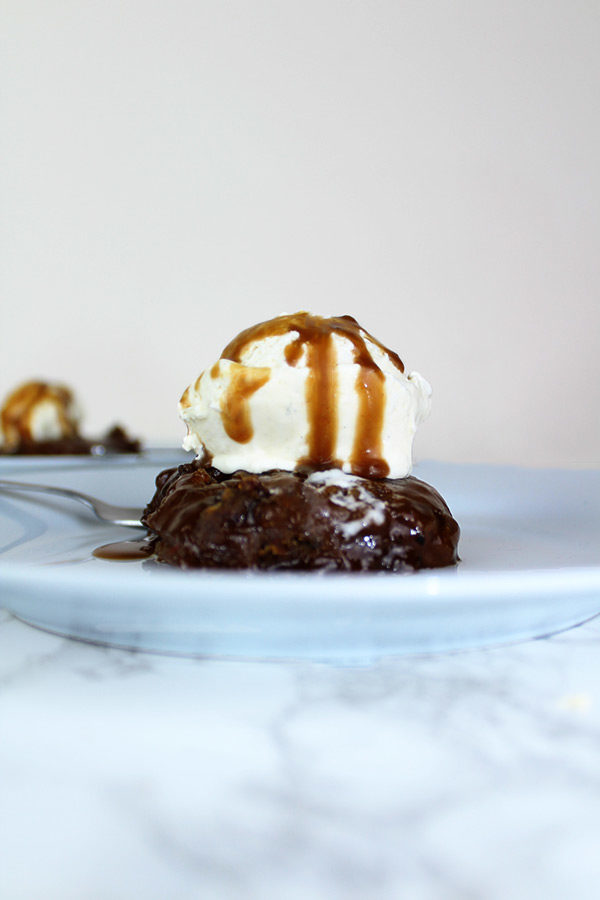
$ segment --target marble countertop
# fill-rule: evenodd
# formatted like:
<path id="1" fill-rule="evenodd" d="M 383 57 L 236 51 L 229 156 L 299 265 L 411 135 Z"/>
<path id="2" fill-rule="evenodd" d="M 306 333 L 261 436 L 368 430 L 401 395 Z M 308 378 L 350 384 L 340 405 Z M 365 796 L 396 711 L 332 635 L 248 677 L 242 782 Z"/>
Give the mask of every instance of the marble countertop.
<path id="1" fill-rule="evenodd" d="M 600 887 L 600 619 L 554 637 L 513 646 L 451 654 L 403 658 L 359 669 L 321 665 L 192 660 L 131 653 L 79 643 L 38 631 L 0 611 L 0 897 L 54 900 L 109 898 L 391 898 L 597 898 Z"/>

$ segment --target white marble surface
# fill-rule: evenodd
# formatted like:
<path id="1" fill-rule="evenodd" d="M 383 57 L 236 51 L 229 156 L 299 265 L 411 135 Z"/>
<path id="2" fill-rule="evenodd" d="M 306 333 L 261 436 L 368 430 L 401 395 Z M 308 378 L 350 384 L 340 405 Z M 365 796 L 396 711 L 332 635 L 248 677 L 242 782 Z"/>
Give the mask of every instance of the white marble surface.
<path id="1" fill-rule="evenodd" d="M 85 898 L 366 898 L 598 898 L 600 887 L 600 619 L 553 638 L 504 648 L 390 661 L 366 668 L 338 668 L 321 665 L 214 662 L 134 654 L 74 642 L 32 629 L 0 611 L 0 897 L 4 898 Z"/>

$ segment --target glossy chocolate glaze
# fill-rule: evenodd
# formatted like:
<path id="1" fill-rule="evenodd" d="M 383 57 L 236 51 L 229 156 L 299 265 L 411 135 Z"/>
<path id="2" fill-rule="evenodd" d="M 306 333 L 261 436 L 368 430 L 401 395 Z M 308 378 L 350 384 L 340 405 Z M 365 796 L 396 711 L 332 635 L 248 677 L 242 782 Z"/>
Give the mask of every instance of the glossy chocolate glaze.
<path id="1" fill-rule="evenodd" d="M 458 526 L 441 496 L 430 486 L 416 478 L 347 480 L 341 484 L 315 481 L 313 469 L 291 471 L 275 470 L 258 475 L 239 471 L 230 476 L 198 461 L 161 472 L 156 481 L 157 489 L 142 518 L 159 561 L 183 567 L 284 570 L 313 570 L 404 571 L 453 565 L 457 562 Z"/>
<path id="2" fill-rule="evenodd" d="M 338 397 L 333 334 L 341 335 L 352 344 L 355 364 L 359 366 L 356 388 L 359 398 L 358 417 L 351 459 L 352 473 L 369 478 L 385 478 L 390 470 L 382 454 L 382 434 L 385 406 L 385 378 L 368 350 L 365 337 L 383 351 L 401 373 L 405 370 L 399 356 L 361 328 L 352 316 L 343 316 L 326 318 L 302 312 L 266 321 L 243 331 L 224 348 L 221 358 L 240 363 L 248 346 L 267 337 L 283 335 L 296 332 L 299 336 L 287 346 L 285 352 L 287 364 L 296 366 L 306 348 L 306 361 L 310 370 L 306 388 L 306 397 L 309 425 L 307 456 L 299 464 L 324 469 L 336 466 L 335 453 L 338 426 L 337 413 Z M 247 442 L 253 436 L 246 404 L 248 395 L 237 397 L 235 389 L 227 394 L 227 408 L 233 407 L 233 418 L 244 423 L 239 432 Z M 236 431 L 231 432 L 225 423 L 228 434 L 233 437 Z"/>

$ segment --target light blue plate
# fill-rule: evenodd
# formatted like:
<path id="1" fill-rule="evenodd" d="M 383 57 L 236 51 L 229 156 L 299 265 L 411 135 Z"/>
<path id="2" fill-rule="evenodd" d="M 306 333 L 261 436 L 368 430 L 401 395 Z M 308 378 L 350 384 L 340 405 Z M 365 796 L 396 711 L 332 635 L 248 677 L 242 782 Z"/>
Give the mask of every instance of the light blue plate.
<path id="1" fill-rule="evenodd" d="M 387 655 L 460 649 L 545 635 L 581 622 L 600 612 L 600 471 L 533 470 L 517 468 L 426 463 L 417 466 L 414 474 L 435 486 L 446 499 L 461 526 L 460 563 L 457 569 L 432 570 L 406 575 L 273 574 L 164 570 L 146 563 L 102 561 L 91 557 L 92 549 L 106 542 L 134 537 L 136 532 L 99 523 L 83 508 L 71 502 L 31 495 L 0 495 L 0 595 L 3 605 L 27 622 L 69 636 L 122 647 L 205 656 L 257 658 L 293 658 L 346 663 L 366 663 Z M 76 488 L 118 504 L 143 506 L 152 493 L 156 472 L 185 458 L 177 451 L 156 451 L 141 457 L 57 460 L 0 460 L 0 476 Z"/>

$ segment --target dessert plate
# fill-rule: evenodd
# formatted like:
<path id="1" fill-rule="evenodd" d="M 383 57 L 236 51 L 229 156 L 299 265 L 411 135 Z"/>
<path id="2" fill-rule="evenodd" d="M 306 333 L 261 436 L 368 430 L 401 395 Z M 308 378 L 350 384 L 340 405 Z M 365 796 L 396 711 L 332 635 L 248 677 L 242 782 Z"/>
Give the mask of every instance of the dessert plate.
<path id="1" fill-rule="evenodd" d="M 40 495 L 0 495 L 0 597 L 3 605 L 26 622 L 61 634 L 120 647 L 202 656 L 304 659 L 352 664 L 367 663 L 387 655 L 460 649 L 542 636 L 572 626 L 600 613 L 600 471 L 539 470 L 426 462 L 415 467 L 414 474 L 438 488 L 462 527 L 459 567 L 406 574 L 293 574 L 171 570 L 149 562 L 116 562 L 93 558 L 92 549 L 106 542 L 133 538 L 136 532 L 100 523 L 77 504 Z M 83 491 L 122 505 L 143 505 L 153 492 L 154 477 L 160 469 L 188 458 L 178 451 L 153 451 L 141 456 L 67 460 L 0 460 L 0 477 L 48 483 Z"/>

